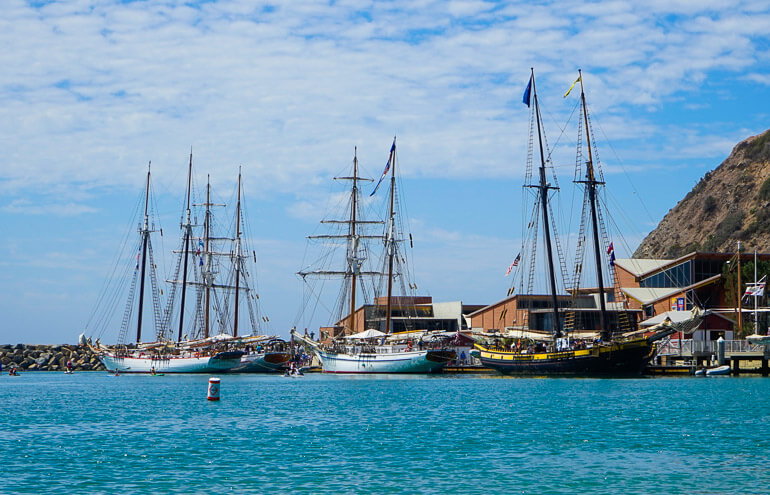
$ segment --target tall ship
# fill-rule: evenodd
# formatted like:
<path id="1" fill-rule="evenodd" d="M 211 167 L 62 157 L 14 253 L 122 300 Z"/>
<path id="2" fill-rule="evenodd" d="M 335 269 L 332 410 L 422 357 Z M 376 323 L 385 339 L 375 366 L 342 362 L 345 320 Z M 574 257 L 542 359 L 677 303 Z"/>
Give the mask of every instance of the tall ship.
<path id="1" fill-rule="evenodd" d="M 545 328 L 533 328 L 532 321 L 515 343 L 486 345 L 477 343 L 473 352 L 483 365 L 506 374 L 533 374 L 628 375 L 639 374 L 654 355 L 656 341 L 674 333 L 675 329 L 668 323 L 643 332 L 635 329 L 621 295 L 612 294 L 613 287 L 606 287 L 605 271 L 614 287 L 614 248 L 605 228 L 599 198 L 599 188 L 605 184 L 595 168 L 589 120 L 581 72 L 574 85 L 580 83 L 580 127 L 584 127 L 587 156 L 583 156 L 580 140 L 583 131 L 579 129 L 578 154 L 575 182 L 583 185 L 584 195 L 581 223 L 577 241 L 575 272 L 570 282 L 558 236 L 555 231 L 551 201 L 559 184 L 554 173 L 552 183 L 548 178 L 550 156 L 544 134 L 533 69 L 522 101 L 531 109 L 529 146 L 525 190 L 534 191 L 535 202 L 529 207 L 532 212 L 522 250 L 508 271 L 516 266 L 521 281 L 520 290 L 532 291 L 539 243 L 538 228 L 542 228 L 542 249 L 545 253 L 545 269 L 550 306 L 537 321 Z M 595 298 L 598 302 L 598 332 L 577 328 L 580 315 L 575 303 L 579 294 L 585 253 L 589 244 L 594 252 L 594 267 L 597 285 Z M 560 275 L 572 301 L 566 305 L 556 282 Z M 539 153 L 539 165 L 536 178 L 532 172 L 535 143 Z M 608 310 L 608 299 L 613 302 L 615 309 Z M 516 290 L 515 281 L 508 294 Z"/>
<path id="2" fill-rule="evenodd" d="M 248 265 L 250 260 L 256 261 L 256 254 L 244 248 L 241 173 L 238 177 L 235 214 L 229 230 L 233 235 L 220 235 L 227 225 L 220 226 L 212 213 L 212 207 L 225 205 L 212 203 L 210 182 L 206 181 L 206 201 L 196 205 L 192 203 L 192 154 L 190 154 L 184 212 L 181 226 L 181 247 L 175 253 L 175 266 L 172 277 L 166 281 L 170 287 L 166 295 L 166 306 L 162 307 L 163 292 L 158 283 L 157 266 L 153 257 L 149 216 L 151 202 L 149 170 L 144 201 L 144 220 L 139 232 L 139 248 L 131 280 L 117 345 L 106 346 L 97 341 L 96 350 L 100 359 L 108 370 L 123 373 L 199 373 L 222 372 L 250 365 L 242 359 L 251 356 L 251 362 L 264 358 L 266 353 L 258 354 L 252 344 L 265 339 L 254 335 L 258 329 L 258 297 Z M 143 333 L 144 322 L 149 316 L 143 305 L 148 288 L 152 299 L 152 314 L 155 324 L 154 334 L 148 340 Z M 203 225 L 197 225 L 193 215 L 193 207 L 202 207 L 204 212 Z M 242 336 L 242 315 L 247 315 L 251 335 Z M 127 330 L 136 320 L 136 337 L 131 341 Z M 281 352 L 284 361 L 288 360 L 289 352 Z M 117 290 L 109 297 L 116 298 Z M 145 287 L 148 278 L 150 287 Z"/>
<path id="3" fill-rule="evenodd" d="M 394 138 L 385 168 L 370 197 L 374 195 L 383 181 L 389 177 L 388 214 L 384 221 L 363 219 L 360 183 L 374 181 L 359 176 L 357 152 L 354 153 L 352 175 L 335 179 L 351 183 L 346 218 L 321 220 L 323 224 L 341 227 L 335 233 L 311 236 L 311 239 L 322 239 L 328 246 L 336 241 L 338 250 L 344 249 L 344 266 L 341 270 L 326 266 L 302 270 L 298 273 L 305 282 L 314 279 L 342 278 L 342 282 L 332 326 L 326 331 L 324 344 L 292 329 L 292 337 L 310 347 L 321 362 L 324 373 L 430 373 L 439 371 L 456 356 L 455 351 L 444 348 L 413 348 L 412 344 L 399 339 L 393 332 L 394 301 L 414 300 L 414 296 L 394 296 L 394 285 L 403 293 L 416 290 L 416 285 L 408 281 L 408 270 L 402 244 L 406 239 L 398 219 L 396 184 L 396 139 Z M 383 295 L 375 298 L 376 328 L 361 328 L 366 320 L 357 310 L 357 298 L 360 294 L 365 300 L 378 293 Z M 379 241 L 383 247 L 380 265 L 375 268 L 371 258 L 375 250 L 372 241 Z M 324 253 L 320 260 L 332 260 L 334 255 Z M 372 227 L 381 227 L 382 234 L 372 233 Z"/>

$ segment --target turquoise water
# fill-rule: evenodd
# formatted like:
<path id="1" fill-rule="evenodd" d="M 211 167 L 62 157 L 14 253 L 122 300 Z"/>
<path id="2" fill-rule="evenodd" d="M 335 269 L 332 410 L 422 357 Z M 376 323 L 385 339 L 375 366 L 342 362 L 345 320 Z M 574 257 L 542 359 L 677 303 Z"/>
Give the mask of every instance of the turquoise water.
<path id="1" fill-rule="evenodd" d="M 770 493 L 770 378 L 553 379 L 486 377 L 354 377 L 314 375 L 294 379 L 278 376 L 222 375 L 221 402 L 206 401 L 207 376 L 110 376 L 104 373 L 39 373 L 0 377 L 0 465 L 2 493 L 355 493 Z"/>

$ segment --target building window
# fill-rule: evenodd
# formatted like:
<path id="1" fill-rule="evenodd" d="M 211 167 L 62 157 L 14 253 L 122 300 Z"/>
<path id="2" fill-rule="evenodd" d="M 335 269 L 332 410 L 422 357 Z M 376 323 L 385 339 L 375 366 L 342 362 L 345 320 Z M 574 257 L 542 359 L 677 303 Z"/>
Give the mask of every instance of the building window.
<path id="1" fill-rule="evenodd" d="M 653 305 L 649 305 L 644 307 L 644 315 L 646 319 L 651 318 L 655 315 L 654 312 L 654 307 Z"/>
<path id="2" fill-rule="evenodd" d="M 692 262 L 690 260 L 640 280 L 640 287 L 645 288 L 667 288 L 684 287 L 692 285 Z"/>

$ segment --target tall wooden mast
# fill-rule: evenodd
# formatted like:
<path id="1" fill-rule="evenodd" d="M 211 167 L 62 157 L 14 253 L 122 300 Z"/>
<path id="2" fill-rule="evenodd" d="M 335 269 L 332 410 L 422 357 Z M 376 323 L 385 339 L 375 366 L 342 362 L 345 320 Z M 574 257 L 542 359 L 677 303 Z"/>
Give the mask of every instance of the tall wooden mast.
<path id="1" fill-rule="evenodd" d="M 395 221 L 394 214 L 395 181 L 396 149 L 396 138 L 395 135 L 389 159 L 390 160 L 391 176 L 389 220 L 389 225 L 387 237 L 388 253 L 388 260 L 386 318 L 385 333 L 391 333 L 392 305 L 392 293 L 393 269 L 395 249 L 394 242 L 395 231 L 394 225 Z"/>
<path id="2" fill-rule="evenodd" d="M 191 232 L 191 211 L 190 207 L 191 185 L 192 159 L 192 153 L 190 151 L 188 173 L 188 178 L 186 202 L 186 217 L 184 226 L 185 230 L 183 247 L 184 253 L 182 288 L 181 302 L 179 323 L 178 336 L 178 341 L 182 340 L 184 320 L 187 279 Z"/>
<path id="3" fill-rule="evenodd" d="M 206 212 L 205 210 L 204 254 L 206 257 L 206 271 L 204 276 L 205 290 L 204 328 L 204 338 L 208 338 L 210 333 L 210 289 L 212 284 L 211 275 L 211 259 L 209 242 L 210 238 L 211 205 L 210 198 L 210 175 L 207 175 Z"/>
<path id="4" fill-rule="evenodd" d="M 554 320 L 553 327 L 553 333 L 555 338 L 561 337 L 560 321 L 554 263 L 552 250 L 548 204 L 548 193 L 550 189 L 558 189 L 546 182 L 546 163 L 541 128 L 541 123 L 538 100 L 535 83 L 534 68 L 531 73 L 532 91 L 534 102 L 534 110 L 536 117 L 540 155 L 541 166 L 539 168 L 539 183 L 536 187 L 539 191 L 543 221 L 544 232 L 548 266 L 548 273 L 550 284 Z"/>
<path id="5" fill-rule="evenodd" d="M 240 228 L 241 206 L 241 170 L 239 166 L 238 187 L 237 197 L 236 220 L 235 270 L 235 289 L 233 337 L 238 337 L 239 298 L 240 284 L 241 245 L 240 239 L 241 235 Z"/>
<path id="6" fill-rule="evenodd" d="M 583 110 L 583 114 L 588 152 L 588 160 L 586 163 L 586 181 L 580 181 L 585 183 L 587 188 L 591 214 L 591 218 L 593 229 L 593 239 L 597 277 L 599 293 L 601 338 L 605 341 L 609 340 L 612 334 L 609 324 L 605 300 L 605 292 L 603 274 L 602 252 L 600 248 L 599 237 L 599 225 L 597 215 L 597 201 L 596 196 L 597 186 L 605 183 L 596 180 L 593 164 L 592 154 L 591 137 L 587 113 L 587 108 L 582 77 L 582 72 L 579 68 L 579 79 L 581 87 L 581 99 Z"/>
<path id="7" fill-rule="evenodd" d="M 145 200 L 144 217 L 143 226 L 141 230 L 142 240 L 142 256 L 139 301 L 138 308 L 138 315 L 136 339 L 137 343 L 141 342 L 141 336 L 143 317 L 143 309 L 145 286 L 146 263 L 147 255 L 147 249 L 150 231 L 149 226 L 148 210 L 151 161 L 148 165 Z"/>
<path id="8" fill-rule="evenodd" d="M 355 316 L 356 306 L 356 290 L 358 266 L 357 255 L 357 247 L 358 241 L 356 232 L 357 212 L 358 181 L 357 170 L 357 147 L 354 147 L 354 153 L 352 183 L 351 214 L 351 221 L 349 230 L 350 234 L 350 258 L 349 263 L 351 271 L 351 285 L 350 308 L 350 322 L 351 334 L 356 334 L 356 320 Z"/>

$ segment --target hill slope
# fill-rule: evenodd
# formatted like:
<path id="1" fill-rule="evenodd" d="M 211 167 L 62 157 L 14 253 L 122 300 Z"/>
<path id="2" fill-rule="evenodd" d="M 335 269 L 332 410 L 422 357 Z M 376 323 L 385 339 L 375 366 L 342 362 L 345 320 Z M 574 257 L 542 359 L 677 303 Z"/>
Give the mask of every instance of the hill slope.
<path id="1" fill-rule="evenodd" d="M 706 174 L 690 192 L 669 211 L 657 227 L 641 243 L 633 256 L 639 258 L 673 258 L 695 250 L 708 252 L 735 251 L 737 240 L 745 241 L 747 249 L 756 249 L 763 252 L 770 252 L 770 129 L 760 135 L 751 137 L 737 144 L 728 158 L 714 170 Z"/>

